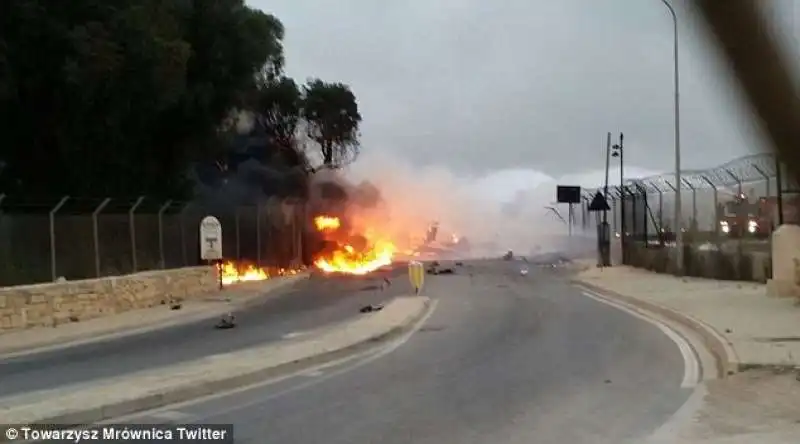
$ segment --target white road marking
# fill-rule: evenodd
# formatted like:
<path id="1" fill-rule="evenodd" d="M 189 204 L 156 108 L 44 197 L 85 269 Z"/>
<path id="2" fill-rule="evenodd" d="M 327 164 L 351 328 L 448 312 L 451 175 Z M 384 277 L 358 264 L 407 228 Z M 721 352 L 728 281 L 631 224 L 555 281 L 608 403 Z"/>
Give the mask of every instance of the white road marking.
<path id="1" fill-rule="evenodd" d="M 304 376 L 310 377 L 314 377 L 321 376 L 324 372 L 318 369 L 315 370 L 302 372 L 300 374 Z"/>
<path id="2" fill-rule="evenodd" d="M 597 301 L 618 309 L 647 322 L 657 327 L 669 338 L 676 344 L 682 356 L 684 364 L 684 373 L 680 388 L 695 388 L 701 379 L 701 367 L 695 351 L 686 339 L 668 325 L 653 316 L 646 316 L 638 308 L 626 303 L 619 301 L 613 301 L 607 298 L 592 292 L 586 291 L 582 291 L 583 295 Z"/>
<path id="3" fill-rule="evenodd" d="M 200 404 L 213 400 L 265 387 L 309 373 L 341 365 L 351 361 L 357 361 L 352 364 L 286 389 L 244 404 L 238 404 L 227 409 L 215 411 L 206 416 L 192 415 L 193 421 L 197 422 L 209 417 L 233 412 L 259 404 L 302 389 L 308 388 L 375 361 L 391 353 L 410 340 L 413 335 L 423 326 L 432 315 L 438 305 L 438 300 L 432 299 L 427 313 L 406 333 L 378 350 L 372 349 L 310 368 L 300 372 L 278 377 L 251 385 L 174 404 L 160 408 L 103 421 L 96 424 L 118 423 L 153 416 L 155 412 L 177 409 Z"/>
<path id="4" fill-rule="evenodd" d="M 171 421 L 185 421 L 193 416 L 190 414 L 174 410 L 166 410 L 162 411 L 156 412 L 148 416 L 158 419 L 166 420 Z"/>
<path id="5" fill-rule="evenodd" d="M 298 331 L 296 332 L 291 332 L 283 335 L 282 338 L 286 339 L 290 339 L 305 335 L 308 332 Z"/>
<path id="6" fill-rule="evenodd" d="M 650 435 L 645 442 L 648 444 L 672 444 L 681 442 L 678 435 L 681 430 L 693 421 L 695 413 L 703 406 L 704 399 L 708 392 L 707 388 L 704 384 L 700 384 L 692 393 L 680 408 L 663 424 Z"/>

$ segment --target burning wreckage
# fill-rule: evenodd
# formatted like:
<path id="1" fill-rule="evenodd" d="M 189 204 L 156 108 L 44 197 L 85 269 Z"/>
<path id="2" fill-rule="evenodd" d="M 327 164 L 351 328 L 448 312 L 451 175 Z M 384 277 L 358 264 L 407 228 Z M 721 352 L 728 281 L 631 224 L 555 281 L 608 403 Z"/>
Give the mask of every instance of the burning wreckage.
<path id="1" fill-rule="evenodd" d="M 455 257 L 469 251 L 469 244 L 465 238 L 453 235 L 447 240 L 437 243 L 438 223 L 431 224 L 424 239 L 415 246 L 406 248 L 398 256 L 398 247 L 391 235 L 379 232 L 386 224 L 381 222 L 380 211 L 370 212 L 366 205 L 349 202 L 344 191 L 345 198 L 328 201 L 320 199 L 312 207 L 312 215 L 307 232 L 318 241 L 312 260 L 313 268 L 324 275 L 340 275 L 365 276 L 390 266 L 398 259 L 434 260 L 427 273 L 437 274 L 452 273 L 452 269 L 441 266 L 437 261 L 451 256 Z M 220 265 L 221 281 L 224 286 L 247 282 L 261 281 L 280 276 L 294 275 L 305 270 L 305 266 L 295 269 L 274 269 L 262 268 L 252 265 L 226 262 Z M 223 329 L 234 328 L 235 322 L 233 314 L 228 314 L 215 327 Z M 386 285 L 392 285 L 385 277 Z"/>

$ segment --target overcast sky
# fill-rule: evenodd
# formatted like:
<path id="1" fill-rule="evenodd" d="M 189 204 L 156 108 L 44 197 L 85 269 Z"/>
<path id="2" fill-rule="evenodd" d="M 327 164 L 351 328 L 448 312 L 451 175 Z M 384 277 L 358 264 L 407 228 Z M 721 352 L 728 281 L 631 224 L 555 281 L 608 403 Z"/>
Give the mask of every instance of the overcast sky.
<path id="1" fill-rule="evenodd" d="M 674 169 L 672 20 L 660 0 L 415 0 L 379 2 L 372 0 L 316 0 L 308 3 L 295 0 L 250 0 L 250 4 L 277 16 L 286 26 L 287 73 L 301 81 L 311 76 L 350 84 L 358 98 L 364 120 L 362 129 L 364 151 L 392 151 L 415 165 L 443 166 L 458 174 L 484 176 L 503 171 L 542 171 L 553 177 L 603 168 L 606 132 L 624 132 L 627 164 L 656 172 Z M 704 37 L 695 13 L 677 0 L 681 51 L 682 149 L 684 169 L 710 167 L 741 155 L 761 150 L 758 133 L 715 53 L 702 41 Z M 763 0 L 774 5 L 782 4 L 783 30 L 791 30 L 791 23 L 800 24 L 800 7 L 792 0 Z"/>

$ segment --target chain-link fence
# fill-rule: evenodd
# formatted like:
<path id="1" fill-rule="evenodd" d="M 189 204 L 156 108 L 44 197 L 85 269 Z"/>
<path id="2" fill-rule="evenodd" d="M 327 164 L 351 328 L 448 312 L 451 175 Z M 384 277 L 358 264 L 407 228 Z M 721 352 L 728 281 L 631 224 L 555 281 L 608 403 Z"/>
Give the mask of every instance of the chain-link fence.
<path id="1" fill-rule="evenodd" d="M 779 224 L 800 223 L 800 196 L 797 185 L 782 177 L 780 166 L 772 154 L 758 154 L 740 158 L 706 170 L 683 171 L 681 191 L 681 221 L 675 221 L 675 193 L 678 187 L 673 173 L 629 180 L 623 185 L 609 186 L 607 198 L 611 209 L 606 216 L 611 230 L 622 244 L 622 259 L 624 263 L 665 271 L 674 271 L 674 243 L 677 229 L 682 230 L 684 241 L 684 272 L 691 275 L 748 280 L 764 280 L 770 276 L 770 235 Z M 591 228 L 592 221 L 586 208 L 592 196 L 600 189 L 586 191 L 586 204 L 582 210 L 584 226 Z M 726 265 L 711 264 L 723 260 L 731 263 Z M 597 213 L 598 223 L 602 213 Z M 644 254 L 641 249 L 651 250 Z"/>
<path id="2" fill-rule="evenodd" d="M 231 260 L 246 261 L 261 267 L 290 267 L 300 265 L 303 256 L 302 233 L 305 203 L 296 201 L 265 200 L 263 204 L 238 207 L 172 201 L 158 202 L 144 198 L 130 199 L 80 199 L 68 197 L 51 201 L 41 200 L 33 202 L 0 195 L 0 286 L 5 286 L 54 281 L 60 277 L 70 280 L 110 276 L 149 270 L 176 268 L 200 264 L 199 223 L 204 216 L 213 215 L 220 220 L 223 232 L 222 240 L 224 257 Z"/>

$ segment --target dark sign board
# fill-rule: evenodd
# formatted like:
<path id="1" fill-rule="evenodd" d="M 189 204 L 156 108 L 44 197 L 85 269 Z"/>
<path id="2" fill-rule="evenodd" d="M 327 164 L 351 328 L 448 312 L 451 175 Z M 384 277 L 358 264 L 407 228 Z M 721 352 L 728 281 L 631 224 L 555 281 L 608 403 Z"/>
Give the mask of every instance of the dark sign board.
<path id="1" fill-rule="evenodd" d="M 557 202 L 562 203 L 577 204 L 581 202 L 581 186 L 571 186 L 557 185 Z"/>

